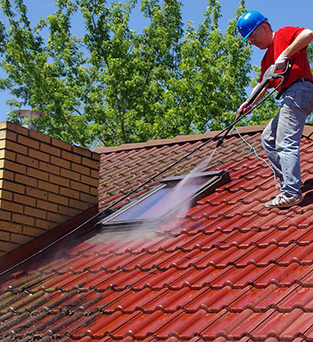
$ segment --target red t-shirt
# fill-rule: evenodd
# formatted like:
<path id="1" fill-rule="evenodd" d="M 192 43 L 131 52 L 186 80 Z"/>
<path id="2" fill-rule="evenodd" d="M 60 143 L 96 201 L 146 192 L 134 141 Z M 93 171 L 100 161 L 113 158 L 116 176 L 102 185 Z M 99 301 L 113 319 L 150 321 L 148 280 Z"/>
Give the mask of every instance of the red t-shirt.
<path id="1" fill-rule="evenodd" d="M 287 26 L 281 28 L 275 32 L 272 45 L 268 49 L 265 54 L 261 62 L 261 72 L 260 81 L 261 81 L 266 70 L 273 64 L 274 64 L 279 55 L 290 45 L 304 28 L 291 27 Z M 306 77 L 313 81 L 312 73 L 311 72 L 309 63 L 306 52 L 306 48 L 304 48 L 299 51 L 293 55 L 292 55 L 290 59 L 292 64 L 292 68 L 285 76 L 285 80 L 281 87 L 277 89 L 279 90 L 289 87 L 296 80 L 301 77 Z M 269 88 L 277 87 L 281 80 L 282 79 L 277 79 L 269 82 Z"/>

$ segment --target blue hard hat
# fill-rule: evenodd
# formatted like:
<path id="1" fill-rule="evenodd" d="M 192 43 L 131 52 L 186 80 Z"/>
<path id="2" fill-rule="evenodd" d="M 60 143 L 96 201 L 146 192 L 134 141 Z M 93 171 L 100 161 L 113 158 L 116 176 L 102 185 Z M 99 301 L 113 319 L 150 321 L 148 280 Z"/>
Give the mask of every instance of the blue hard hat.
<path id="1" fill-rule="evenodd" d="M 241 15 L 237 22 L 237 27 L 240 33 L 243 37 L 242 41 L 246 40 L 249 36 L 258 26 L 268 19 L 265 17 L 260 13 L 256 11 L 248 11 Z"/>

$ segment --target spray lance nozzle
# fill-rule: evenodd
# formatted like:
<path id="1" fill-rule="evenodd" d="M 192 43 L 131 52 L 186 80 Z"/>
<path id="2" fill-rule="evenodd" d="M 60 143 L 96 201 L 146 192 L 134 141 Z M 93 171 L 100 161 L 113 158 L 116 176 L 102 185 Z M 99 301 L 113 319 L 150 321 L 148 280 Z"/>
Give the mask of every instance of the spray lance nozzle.
<path id="1" fill-rule="evenodd" d="M 262 104 L 281 86 L 284 81 L 284 75 L 290 71 L 292 65 L 290 61 L 288 60 L 285 70 L 281 72 L 275 72 L 276 68 L 274 64 L 269 67 L 264 74 L 262 81 L 255 87 L 246 102 L 250 107 L 246 113 L 240 112 L 236 117 L 233 123 L 229 127 L 226 132 L 218 141 L 216 145 L 216 149 L 222 145 L 223 141 L 229 133 L 234 127 L 236 123 L 240 121 L 244 117 L 252 112 L 256 108 Z M 264 88 L 270 81 L 281 77 L 281 81 L 277 87 L 268 95 L 261 101 L 252 107 L 251 107 L 253 103 L 258 96 Z"/>

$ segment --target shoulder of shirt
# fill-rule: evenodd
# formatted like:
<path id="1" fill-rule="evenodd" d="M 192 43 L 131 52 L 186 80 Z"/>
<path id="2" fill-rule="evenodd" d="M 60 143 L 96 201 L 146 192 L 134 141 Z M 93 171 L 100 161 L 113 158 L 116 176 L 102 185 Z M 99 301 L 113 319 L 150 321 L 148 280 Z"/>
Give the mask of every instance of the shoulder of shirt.
<path id="1" fill-rule="evenodd" d="M 276 31 L 275 30 L 275 34 L 278 33 L 282 33 L 282 34 L 287 31 L 293 31 L 295 32 L 299 30 L 300 31 L 304 30 L 304 28 L 300 27 L 289 26 L 285 26 L 280 28 Z"/>

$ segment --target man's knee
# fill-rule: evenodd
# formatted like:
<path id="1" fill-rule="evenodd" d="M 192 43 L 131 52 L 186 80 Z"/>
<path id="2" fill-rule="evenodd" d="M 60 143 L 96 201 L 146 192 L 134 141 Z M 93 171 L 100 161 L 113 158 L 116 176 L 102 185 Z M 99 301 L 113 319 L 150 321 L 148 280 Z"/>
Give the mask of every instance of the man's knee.
<path id="1" fill-rule="evenodd" d="M 269 144 L 270 140 L 270 136 L 267 130 L 265 129 L 267 128 L 265 128 L 262 133 L 261 138 L 262 145 L 265 146 Z"/>

